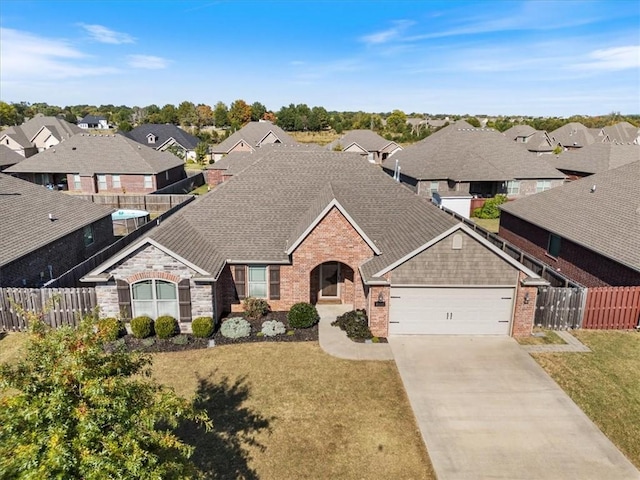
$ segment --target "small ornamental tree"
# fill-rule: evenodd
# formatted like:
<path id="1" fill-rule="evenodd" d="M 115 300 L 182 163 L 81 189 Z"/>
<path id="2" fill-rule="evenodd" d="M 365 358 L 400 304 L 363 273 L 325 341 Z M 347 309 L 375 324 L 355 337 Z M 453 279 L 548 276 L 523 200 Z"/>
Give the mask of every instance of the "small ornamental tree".
<path id="1" fill-rule="evenodd" d="M 25 358 L 15 365 L 0 365 L 0 478 L 81 478 L 86 480 L 109 478 L 165 479 L 194 478 L 199 473 L 189 459 L 194 450 L 173 433 L 179 422 L 186 420 L 202 422 L 209 430 L 211 423 L 206 413 L 195 410 L 189 402 L 177 396 L 173 391 L 150 380 L 150 357 L 144 354 L 126 352 L 122 349 L 108 354 L 104 348 L 105 338 L 90 317 L 85 318 L 77 329 L 66 326 L 53 331 L 34 315 L 29 315 L 30 335 Z"/>

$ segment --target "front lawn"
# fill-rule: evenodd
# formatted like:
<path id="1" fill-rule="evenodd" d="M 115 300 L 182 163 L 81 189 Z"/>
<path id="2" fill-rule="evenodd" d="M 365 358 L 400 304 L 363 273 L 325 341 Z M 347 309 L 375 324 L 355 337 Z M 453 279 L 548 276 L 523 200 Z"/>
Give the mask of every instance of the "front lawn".
<path id="1" fill-rule="evenodd" d="M 640 468 L 640 389 L 640 333 L 632 332 L 579 330 L 571 333 L 591 349 L 593 353 L 541 353 L 532 355 L 541 365 L 618 448 L 624 453 L 635 466 Z"/>
<path id="2" fill-rule="evenodd" d="M 153 354 L 153 373 L 157 380 L 174 388 L 179 394 L 190 398 L 198 394 L 198 405 L 208 411 L 214 425 L 212 432 L 185 426 L 179 433 L 196 448 L 193 461 L 212 474 L 207 478 L 227 478 L 304 479 L 329 478 L 352 479 L 375 478 L 428 479 L 435 477 L 401 381 L 394 362 L 359 362 L 337 359 L 324 353 L 316 342 L 280 343 L 269 342 L 218 346 L 209 349 Z M 15 361 L 25 336 L 12 334 L 0 340 L 0 361 Z"/>

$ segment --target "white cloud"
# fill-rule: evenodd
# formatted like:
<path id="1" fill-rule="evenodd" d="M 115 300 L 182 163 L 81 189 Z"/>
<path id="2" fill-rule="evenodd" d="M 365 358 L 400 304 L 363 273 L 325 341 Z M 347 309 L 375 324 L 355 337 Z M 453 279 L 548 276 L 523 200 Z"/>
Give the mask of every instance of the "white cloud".
<path id="1" fill-rule="evenodd" d="M 149 69 L 163 69 L 168 67 L 170 61 L 164 58 L 155 56 L 145 55 L 128 55 L 128 65 L 134 68 Z"/>
<path id="2" fill-rule="evenodd" d="M 615 71 L 640 68 L 640 45 L 631 45 L 594 50 L 588 54 L 589 60 L 571 65 L 570 67 L 581 70 L 604 71 Z"/>
<path id="3" fill-rule="evenodd" d="M 135 43 L 135 38 L 126 33 L 118 32 L 101 25 L 80 23 L 79 26 L 80 26 L 87 31 L 92 39 L 101 43 L 114 44 Z"/>
<path id="4" fill-rule="evenodd" d="M 407 20 L 400 20 L 392 22 L 394 26 L 386 30 L 381 31 L 366 35 L 360 38 L 361 41 L 368 44 L 382 44 L 397 39 L 404 31 L 415 23 L 415 22 Z"/>
<path id="5" fill-rule="evenodd" d="M 119 73 L 118 69 L 101 65 L 97 66 L 91 64 L 91 57 L 78 49 L 63 39 L 48 38 L 17 30 L 4 28 L 0 28 L 0 71 L 3 82 L 7 81 L 43 79 L 61 79 Z"/>

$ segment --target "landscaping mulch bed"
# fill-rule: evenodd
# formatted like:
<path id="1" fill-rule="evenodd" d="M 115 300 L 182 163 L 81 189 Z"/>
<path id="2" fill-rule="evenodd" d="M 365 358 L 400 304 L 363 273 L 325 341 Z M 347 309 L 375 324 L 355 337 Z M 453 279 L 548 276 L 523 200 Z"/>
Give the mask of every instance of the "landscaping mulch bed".
<path id="1" fill-rule="evenodd" d="M 242 313 L 231 313 L 222 319 L 211 338 L 215 341 L 215 345 L 225 345 L 258 342 L 305 342 L 318 340 L 318 325 L 305 329 L 289 329 L 287 322 L 287 312 L 269 312 L 266 316 L 256 319 L 249 319 Z M 207 348 L 209 344 L 209 338 L 197 338 L 190 334 L 184 334 L 168 339 L 161 339 L 156 336 L 145 339 L 139 339 L 129 334 L 107 345 L 107 350 L 114 351 L 119 345 L 123 345 L 127 351 L 139 351 L 151 353 L 162 352 L 173 352 Z M 245 318 L 251 325 L 251 334 L 247 337 L 235 339 L 226 338 L 220 332 L 220 326 L 223 321 L 233 317 Z M 273 337 L 261 336 L 256 335 L 262 330 L 262 323 L 268 320 L 282 321 L 287 329 L 287 333 Z"/>
<path id="2" fill-rule="evenodd" d="M 277 312 L 270 312 L 265 316 L 258 319 L 253 319 L 247 318 L 243 313 L 233 313 L 229 314 L 221 320 L 220 324 L 228 318 L 239 317 L 243 318 L 251 324 L 251 334 L 247 337 L 235 339 L 225 338 L 220 332 L 220 327 L 218 326 L 213 336 L 216 345 L 223 345 L 256 342 L 293 342 L 318 341 L 318 324 L 306 329 L 294 329 L 288 328 L 287 316 L 287 312 L 275 311 Z M 282 322 L 287 329 L 287 333 L 273 337 L 261 336 L 255 335 L 262 330 L 262 323 L 268 320 L 276 320 Z"/>

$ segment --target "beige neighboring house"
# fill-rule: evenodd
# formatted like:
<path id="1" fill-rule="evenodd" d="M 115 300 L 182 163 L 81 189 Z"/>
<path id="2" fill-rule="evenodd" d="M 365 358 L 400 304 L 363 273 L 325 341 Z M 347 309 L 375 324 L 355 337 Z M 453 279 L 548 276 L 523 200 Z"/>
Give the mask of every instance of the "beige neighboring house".
<path id="1" fill-rule="evenodd" d="M 38 114 L 38 115 L 19 126 L 12 126 L 0 132 L 0 144 L 5 146 L 17 153 L 26 158 L 43 151 L 54 146 L 76 134 L 82 132 L 82 129 L 60 118 Z"/>
<path id="2" fill-rule="evenodd" d="M 259 121 L 257 122 L 250 122 L 239 130 L 235 132 L 222 142 L 211 147 L 212 155 L 214 162 L 220 160 L 223 156 L 233 152 L 245 151 L 248 152 L 254 151 L 264 145 L 273 144 L 296 145 L 300 144 L 296 141 L 281 128 L 268 121 Z"/>
<path id="3" fill-rule="evenodd" d="M 339 147 L 342 151 L 352 153 L 358 153 L 366 157 L 370 163 L 380 164 L 389 157 L 403 148 L 400 145 L 393 141 L 387 139 L 370 130 L 353 130 L 346 133 L 343 137 L 336 141 L 329 144 L 328 149 L 333 150 Z"/>

